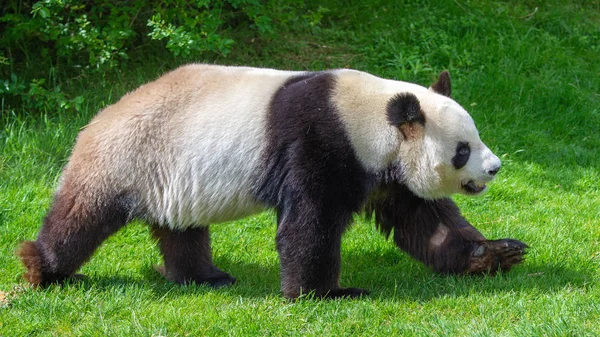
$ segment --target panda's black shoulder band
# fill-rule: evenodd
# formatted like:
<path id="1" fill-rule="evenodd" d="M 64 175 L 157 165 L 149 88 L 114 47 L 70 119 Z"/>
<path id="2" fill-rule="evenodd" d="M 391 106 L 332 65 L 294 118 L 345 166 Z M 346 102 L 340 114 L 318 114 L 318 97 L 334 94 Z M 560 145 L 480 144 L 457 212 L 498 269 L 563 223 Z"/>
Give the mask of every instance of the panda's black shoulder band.
<path id="1" fill-rule="evenodd" d="M 387 108 L 387 113 L 388 121 L 393 125 L 398 127 L 406 123 L 419 123 L 423 125 L 425 124 L 425 118 L 422 112 L 418 98 L 413 93 L 401 93 L 392 97 L 388 103 Z"/>

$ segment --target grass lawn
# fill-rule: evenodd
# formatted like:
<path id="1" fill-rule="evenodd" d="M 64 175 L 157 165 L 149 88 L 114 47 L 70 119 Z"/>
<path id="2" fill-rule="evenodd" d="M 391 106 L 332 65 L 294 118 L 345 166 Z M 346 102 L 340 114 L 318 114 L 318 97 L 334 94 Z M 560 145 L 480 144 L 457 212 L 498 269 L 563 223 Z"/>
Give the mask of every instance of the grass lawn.
<path id="1" fill-rule="evenodd" d="M 128 66 L 99 80 L 72 76 L 65 84 L 67 92 L 84 97 L 84 105 L 78 112 L 10 110 L 2 107 L 0 122 L 0 336 L 89 336 L 217 336 L 221 335 L 326 336 L 360 335 L 417 336 L 600 336 L 600 4 L 596 1 L 460 1 L 418 2 L 385 1 L 348 3 L 340 1 L 328 2 L 322 24 L 310 32 L 286 31 L 270 41 L 239 41 L 229 58 L 205 61 L 293 69 L 355 68 L 384 77 L 430 85 L 442 69 L 449 69 L 453 79 L 453 97 L 471 112 L 487 145 L 503 160 L 503 168 L 487 195 L 480 198 L 455 197 L 466 218 L 489 238 L 515 237 L 531 245 L 525 262 L 508 273 L 492 276 L 439 276 L 400 251 L 360 215 L 343 239 L 341 285 L 371 289 L 371 296 L 357 300 L 323 300 L 305 299 L 292 303 L 282 298 L 279 288 L 279 262 L 275 246 L 275 220 L 272 211 L 211 228 L 215 264 L 238 279 L 234 286 L 216 290 L 201 286 L 177 286 L 162 279 L 151 267 L 161 259 L 144 223 L 133 223 L 109 239 L 81 270 L 89 279 L 41 290 L 30 289 L 21 278 L 24 270 L 14 253 L 19 242 L 35 238 L 78 130 L 102 107 L 115 101 L 125 92 L 175 66 L 178 60 L 153 59 Z"/>

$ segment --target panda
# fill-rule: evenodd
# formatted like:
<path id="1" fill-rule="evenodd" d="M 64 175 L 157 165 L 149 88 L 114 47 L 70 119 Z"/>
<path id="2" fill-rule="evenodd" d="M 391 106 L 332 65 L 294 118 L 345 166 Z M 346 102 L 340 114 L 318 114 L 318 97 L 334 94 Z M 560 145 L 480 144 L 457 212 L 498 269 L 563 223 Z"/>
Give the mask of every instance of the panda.
<path id="1" fill-rule="evenodd" d="M 500 169 L 500 161 L 481 140 L 472 117 L 451 98 L 451 83 L 447 70 L 428 88 L 406 82 L 384 79 L 361 71 L 346 69 L 309 72 L 198 64 L 178 68 L 122 97 L 118 102 L 100 111 L 80 133 L 59 181 L 52 204 L 36 240 L 23 242 L 18 252 L 26 268 L 25 279 L 34 286 L 43 286 L 73 277 L 103 241 L 135 218 L 148 223 L 165 262 L 157 269 L 166 279 L 180 284 L 202 283 L 217 287 L 233 284 L 235 279 L 212 264 L 209 225 L 241 218 L 271 208 L 277 212 L 276 246 L 280 257 L 282 294 L 291 300 L 309 292 L 320 298 L 358 297 L 369 293 L 362 288 L 344 288 L 339 286 L 341 237 L 355 213 L 366 212 L 385 236 L 392 235 L 397 246 L 438 273 L 491 273 L 509 269 L 523 260 L 527 245 L 515 239 L 488 240 L 467 221 L 449 197 L 454 194 L 480 195 Z"/>

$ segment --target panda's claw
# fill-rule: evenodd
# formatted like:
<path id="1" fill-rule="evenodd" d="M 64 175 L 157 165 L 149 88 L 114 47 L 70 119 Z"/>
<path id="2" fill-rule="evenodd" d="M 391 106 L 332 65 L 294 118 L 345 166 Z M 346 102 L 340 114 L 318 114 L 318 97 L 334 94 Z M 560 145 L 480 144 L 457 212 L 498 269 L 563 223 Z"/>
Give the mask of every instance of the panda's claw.
<path id="1" fill-rule="evenodd" d="M 524 257 L 528 245 L 520 241 L 512 239 L 501 239 L 499 240 L 491 240 L 480 242 L 475 244 L 471 251 L 471 255 L 467 272 L 473 274 L 489 273 L 493 274 L 500 270 L 504 271 L 508 271 L 514 266 L 524 261 Z"/>
<path id="2" fill-rule="evenodd" d="M 481 256 L 485 253 L 486 249 L 487 248 L 483 245 L 481 245 L 473 251 L 472 255 L 473 257 L 477 257 Z"/>

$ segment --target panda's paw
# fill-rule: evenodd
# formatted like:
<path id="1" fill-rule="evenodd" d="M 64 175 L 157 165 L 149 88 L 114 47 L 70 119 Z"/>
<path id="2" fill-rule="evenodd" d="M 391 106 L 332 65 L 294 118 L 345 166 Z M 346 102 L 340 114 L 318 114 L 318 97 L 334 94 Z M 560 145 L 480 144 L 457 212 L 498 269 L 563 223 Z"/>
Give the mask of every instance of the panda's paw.
<path id="1" fill-rule="evenodd" d="M 369 295 L 369 291 L 359 288 L 337 288 L 328 290 L 323 292 L 319 292 L 312 290 L 307 292 L 302 290 L 302 288 L 298 289 L 294 288 L 287 290 L 287 292 L 284 288 L 283 294 L 286 298 L 292 301 L 295 301 L 303 299 L 353 299 L 358 298 Z"/>
<path id="2" fill-rule="evenodd" d="M 218 288 L 231 285 L 235 283 L 236 279 L 214 266 L 211 267 L 210 274 L 196 275 L 191 276 L 189 275 L 184 275 L 174 272 L 168 273 L 163 265 L 155 265 L 154 268 L 157 272 L 170 281 L 183 285 L 195 283 L 196 284 L 206 284 L 214 288 Z"/>
<path id="3" fill-rule="evenodd" d="M 328 298 L 333 298 L 331 299 L 340 298 L 348 298 L 352 299 L 354 298 L 358 298 L 369 295 L 369 291 L 359 288 L 339 288 L 330 291 L 323 297 Z"/>
<path id="4" fill-rule="evenodd" d="M 477 243 L 473 246 L 467 272 L 472 274 L 487 273 L 493 274 L 500 270 L 507 271 L 517 264 L 521 263 L 524 259 L 528 245 L 520 241 L 513 239 L 502 239 L 498 240 L 490 240 Z"/>
<path id="5" fill-rule="evenodd" d="M 88 278 L 85 274 L 75 273 L 69 278 L 75 281 L 79 281 L 86 280 Z"/>
<path id="6" fill-rule="evenodd" d="M 213 266 L 212 270 L 212 274 L 206 279 L 205 283 L 208 283 L 211 287 L 218 288 L 227 286 L 232 285 L 236 282 L 236 279 L 232 277 L 228 274 Z"/>

